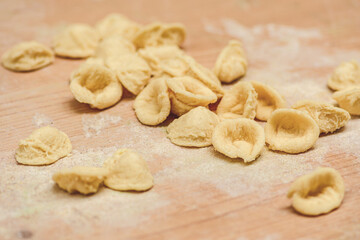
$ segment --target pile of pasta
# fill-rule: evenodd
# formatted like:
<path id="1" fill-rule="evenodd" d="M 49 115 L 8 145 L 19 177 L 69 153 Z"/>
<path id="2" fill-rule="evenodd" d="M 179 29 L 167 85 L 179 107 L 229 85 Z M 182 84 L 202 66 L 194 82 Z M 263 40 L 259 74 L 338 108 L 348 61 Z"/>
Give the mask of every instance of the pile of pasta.
<path id="1" fill-rule="evenodd" d="M 299 101 L 289 108 L 285 100 L 280 93 L 272 87 L 257 81 L 241 81 L 247 72 L 248 62 L 241 41 L 231 40 L 223 49 L 219 55 L 212 71 L 203 66 L 181 48 L 186 36 L 186 30 L 182 24 L 157 22 L 143 26 L 119 14 L 112 14 L 99 21 L 94 27 L 84 24 L 72 24 L 55 37 L 53 43 L 53 50 L 37 42 L 22 43 L 12 48 L 3 55 L 2 62 L 6 68 L 16 71 L 28 71 L 38 69 L 51 64 L 56 56 L 70 58 L 88 58 L 85 62 L 71 74 L 70 89 L 76 100 L 93 108 L 102 109 L 109 108 L 121 100 L 124 89 L 136 96 L 133 107 L 139 121 L 143 124 L 153 126 L 158 125 L 165 121 L 171 113 L 178 117 L 167 126 L 167 136 L 173 144 L 188 147 L 204 147 L 212 145 L 215 150 L 230 158 L 241 159 L 245 162 L 251 162 L 257 159 L 266 145 L 271 150 L 294 154 L 307 151 L 313 147 L 320 135 L 332 133 L 341 128 L 351 119 L 350 114 L 360 115 L 360 68 L 358 63 L 354 61 L 341 64 L 334 72 L 328 82 L 330 88 L 337 91 L 332 95 L 341 107 L 336 107 L 329 103 L 306 100 Z M 319 169 L 315 174 L 299 180 L 291 189 L 288 196 L 304 202 L 294 208 L 307 215 L 325 213 L 340 205 L 344 192 L 341 176 L 335 170 Z M 311 210 L 307 205 L 311 199 L 306 194 L 310 192 L 318 193 L 316 202 L 320 199 L 326 202 L 327 188 L 332 189 L 329 194 L 337 197 L 337 204 L 318 204 L 324 210 Z M 58 176 L 73 176 L 74 170 L 68 170 L 53 177 L 64 189 L 69 182 Z M 222 83 L 231 83 L 240 79 L 227 91 L 223 90 Z M 27 162 L 19 151 L 18 162 Z M 256 120 L 266 122 L 265 130 Z M 302 189 L 308 184 L 308 190 Z M 83 168 L 76 171 L 83 173 Z M 107 176 L 105 172 L 99 176 Z M 99 178 L 95 185 L 99 185 Z"/>

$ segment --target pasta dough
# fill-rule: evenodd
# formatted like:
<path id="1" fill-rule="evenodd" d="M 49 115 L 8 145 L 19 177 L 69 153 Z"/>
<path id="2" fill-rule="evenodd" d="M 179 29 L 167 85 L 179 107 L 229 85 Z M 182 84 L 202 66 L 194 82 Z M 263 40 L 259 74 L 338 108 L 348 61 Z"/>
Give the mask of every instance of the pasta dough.
<path id="1" fill-rule="evenodd" d="M 343 90 L 347 88 L 354 87 L 360 87 L 360 67 L 358 62 L 356 61 L 349 61 L 351 62 L 346 62 L 342 63 L 337 67 L 328 81 L 328 85 L 331 89 L 336 90 Z"/>
<path id="2" fill-rule="evenodd" d="M 232 86 L 232 88 L 226 92 L 219 104 L 217 110 L 217 114 L 222 118 L 226 119 L 230 119 L 242 117 L 252 119 L 254 119 L 256 114 L 257 100 L 258 95 L 257 94 L 251 83 L 247 82 L 239 82 Z"/>
<path id="3" fill-rule="evenodd" d="M 342 127 L 351 119 L 350 114 L 346 111 L 340 108 L 335 107 L 329 104 L 325 103 L 310 101 L 304 100 L 306 101 L 300 101 L 294 104 L 293 108 L 299 110 L 306 112 L 315 120 L 319 127 L 321 133 L 329 133 L 333 132 Z"/>
<path id="4" fill-rule="evenodd" d="M 197 106 L 195 106 L 184 103 L 176 98 L 175 94 L 171 91 L 169 91 L 169 96 L 171 104 L 171 112 L 176 115 L 179 116 L 185 114 L 191 110 Z"/>
<path id="5" fill-rule="evenodd" d="M 212 143 L 215 149 L 221 153 L 231 158 L 242 158 L 246 162 L 250 162 L 255 160 L 260 154 L 265 144 L 265 137 L 263 128 L 253 120 L 242 118 L 237 119 L 233 119 L 225 120 L 221 122 L 215 127 L 212 138 Z"/>
<path id="6" fill-rule="evenodd" d="M 269 86 L 261 83 L 260 82 L 252 81 L 251 83 L 257 94 L 257 98 L 256 117 L 259 120 L 263 121 L 267 121 L 273 111 L 280 108 L 284 108 L 286 106 L 286 102 L 283 98 L 276 90 Z"/>
<path id="7" fill-rule="evenodd" d="M 268 144 L 269 149 L 282 151 L 288 153 L 299 153 L 304 152 L 313 147 L 315 143 L 319 136 L 320 132 L 319 128 L 316 122 L 308 114 L 298 110 L 290 109 L 278 109 L 273 112 L 267 122 L 265 129 L 266 141 Z"/>
<path id="8" fill-rule="evenodd" d="M 221 82 L 229 83 L 245 75 L 247 68 L 248 63 L 243 49 L 240 41 L 235 40 L 231 40 L 226 47 L 222 50 L 217 59 L 215 65 L 214 72 Z"/>
<path id="9" fill-rule="evenodd" d="M 47 126 L 33 131 L 31 135 L 27 138 L 20 141 L 18 149 L 16 150 L 15 157 L 18 163 L 26 165 L 47 165 L 51 164 L 55 162 L 61 158 L 67 156 L 72 151 L 72 146 L 70 140 L 66 134 L 53 127 Z"/>
<path id="10" fill-rule="evenodd" d="M 327 213 L 339 207 L 344 197 L 345 189 L 342 177 L 334 168 L 319 168 L 312 173 L 300 177 L 293 182 L 288 192 L 287 196 L 292 199 L 292 205 L 296 211 L 305 215 L 314 216 Z"/>
<path id="11" fill-rule="evenodd" d="M 94 193 L 98 191 L 100 185 L 103 181 L 108 172 L 107 169 L 101 168 L 91 167 L 77 166 L 75 167 L 61 170 L 53 175 L 53 179 L 57 184 L 60 188 L 70 193 L 78 192 L 84 194 L 89 194 Z"/>
<path id="12" fill-rule="evenodd" d="M 68 26 L 65 30 L 56 36 L 53 41 L 53 46 L 55 53 L 57 56 L 73 58 L 85 58 L 94 55 L 97 46 L 100 38 L 98 33 L 95 29 L 88 25 L 84 24 L 73 24 Z"/>
<path id="13" fill-rule="evenodd" d="M 104 60 L 108 59 L 109 58 L 115 58 L 125 54 L 129 54 L 137 52 L 136 51 L 135 46 L 129 41 L 122 37 L 114 36 L 115 37 L 110 37 L 102 40 L 98 45 L 96 49 L 94 57 L 96 58 L 100 58 Z"/>
<path id="14" fill-rule="evenodd" d="M 30 42 L 23 42 L 16 45 L 4 53 L 2 57 L 2 63 L 4 67 L 10 70 L 15 71 L 30 71 L 39 69 L 44 67 L 54 62 L 54 54 L 51 49 L 35 41 Z"/>
<path id="15" fill-rule="evenodd" d="M 203 147 L 211 145 L 211 139 L 213 131 L 215 127 L 219 122 L 218 116 L 214 113 L 204 107 L 199 106 L 191 110 L 187 113 L 183 115 L 179 118 L 174 120 L 167 128 L 167 136 L 171 142 L 177 145 L 184 146 Z"/>
<path id="16" fill-rule="evenodd" d="M 355 87 L 357 88 L 351 88 L 335 92 L 332 97 L 336 100 L 340 107 L 344 109 L 353 115 L 360 115 L 360 87 Z"/>
<path id="17" fill-rule="evenodd" d="M 106 177 L 104 182 L 105 186 L 106 186 L 114 190 L 125 191 L 145 191 L 150 189 L 153 185 L 153 178 L 148 168 L 146 161 L 137 153 L 129 149 L 120 149 L 114 153 L 113 156 L 106 160 L 104 164 L 104 168 L 108 169 L 109 173 Z"/>

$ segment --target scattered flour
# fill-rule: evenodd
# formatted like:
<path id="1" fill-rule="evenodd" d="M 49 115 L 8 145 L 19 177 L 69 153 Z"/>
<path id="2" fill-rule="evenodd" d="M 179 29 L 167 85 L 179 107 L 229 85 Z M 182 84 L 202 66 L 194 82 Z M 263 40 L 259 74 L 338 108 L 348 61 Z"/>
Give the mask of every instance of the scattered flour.
<path id="1" fill-rule="evenodd" d="M 120 116 L 116 116 L 108 115 L 103 113 L 99 113 L 94 116 L 89 114 L 84 114 L 82 117 L 83 130 L 86 137 L 88 138 L 101 133 L 101 131 L 111 125 L 119 123 L 122 119 Z"/>
<path id="2" fill-rule="evenodd" d="M 44 114 L 36 113 L 33 117 L 33 122 L 38 128 L 41 127 L 49 125 L 53 123 L 52 119 L 45 115 Z"/>

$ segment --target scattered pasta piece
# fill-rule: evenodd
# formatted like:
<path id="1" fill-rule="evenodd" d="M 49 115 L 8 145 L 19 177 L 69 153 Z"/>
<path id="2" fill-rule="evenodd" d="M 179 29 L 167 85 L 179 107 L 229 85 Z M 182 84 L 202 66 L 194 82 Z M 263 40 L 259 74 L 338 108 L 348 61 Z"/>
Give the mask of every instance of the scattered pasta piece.
<path id="1" fill-rule="evenodd" d="M 256 114 L 257 100 L 258 96 L 254 88 L 251 83 L 247 82 L 238 82 L 228 91 L 224 95 L 218 106 L 217 110 L 217 114 L 222 118 L 226 119 L 230 119 L 242 117 L 252 119 L 254 119 Z"/>
<path id="2" fill-rule="evenodd" d="M 297 212 L 306 215 L 314 216 L 327 213 L 339 207 L 344 197 L 345 189 L 343 180 L 340 174 L 334 168 L 319 168 L 312 173 L 300 177 L 293 182 L 288 192 L 287 197 L 292 199 L 292 205 Z"/>
<path id="3" fill-rule="evenodd" d="M 257 97 L 256 118 L 259 120 L 263 121 L 267 121 L 273 111 L 277 109 L 286 107 L 286 103 L 282 96 L 274 89 L 271 87 L 267 85 L 260 83 L 261 82 L 252 81 L 251 83 L 257 93 Z"/>
<path id="4" fill-rule="evenodd" d="M 25 139 L 20 141 L 18 149 L 16 150 L 15 157 L 18 163 L 26 165 L 47 165 L 51 164 L 64 157 L 70 154 L 72 147 L 70 140 L 66 134 L 53 127 L 47 126 L 35 130 L 29 137 Z"/>
<path id="5" fill-rule="evenodd" d="M 137 153 L 131 150 L 127 149 L 120 149 L 114 153 L 113 156 L 106 160 L 104 164 L 104 168 L 108 169 L 109 173 L 106 177 L 104 181 L 104 185 L 114 190 L 125 191 L 145 191 L 150 189 L 153 185 L 153 178 L 148 168 L 146 161 Z"/>
<path id="6" fill-rule="evenodd" d="M 242 118 L 237 119 L 231 119 L 225 120 L 219 123 L 215 128 L 212 137 L 212 143 L 215 149 L 221 153 L 231 158 L 242 158 L 246 162 L 250 162 L 255 160 L 260 154 L 265 144 L 265 137 L 263 128 L 257 123 L 253 120 Z"/>
<path id="7" fill-rule="evenodd" d="M 238 79 L 246 74 L 247 66 L 247 60 L 241 42 L 236 40 L 231 40 L 226 47 L 222 50 L 217 59 L 214 68 L 214 72 L 221 82 L 229 83 L 237 79 Z"/>
<path id="8" fill-rule="evenodd" d="M 102 40 L 97 47 L 94 56 L 96 58 L 100 58 L 104 60 L 108 59 L 109 58 L 115 58 L 120 56 L 124 54 L 128 54 L 135 53 L 136 51 L 135 47 L 131 42 L 124 38 L 122 37 L 117 36 L 113 37 L 110 37 Z"/>
<path id="9" fill-rule="evenodd" d="M 316 122 L 311 118 L 309 114 L 303 112 L 303 111 L 291 109 L 278 109 L 273 112 L 267 122 L 265 129 L 266 141 L 269 145 L 269 149 L 282 151 L 288 153 L 299 153 L 304 152 L 313 147 L 315 143 L 319 136 L 320 132 L 319 128 Z"/>
<path id="10" fill-rule="evenodd" d="M 150 82 L 141 92 L 136 98 L 133 105 L 135 110 L 136 115 L 140 122 L 147 125 L 156 125 L 161 123 L 166 120 L 166 119 L 170 113 L 170 101 L 169 97 L 168 88 L 165 81 L 165 77 L 159 77 L 151 80 Z"/>
<path id="11" fill-rule="evenodd" d="M 88 25 L 84 24 L 72 24 L 54 38 L 53 42 L 53 46 L 55 53 L 57 56 L 73 58 L 85 58 L 94 55 L 97 46 L 100 38 L 98 33 L 95 29 Z"/>
<path id="12" fill-rule="evenodd" d="M 212 91 L 199 81 L 193 78 L 188 76 L 182 77 L 167 78 L 166 82 L 170 90 L 173 92 L 177 99 L 186 104 L 197 106 L 207 106 L 208 104 L 213 103 L 217 101 L 217 96 Z"/>
<path id="13" fill-rule="evenodd" d="M 122 86 L 116 78 L 115 74 L 110 70 L 104 66 L 97 64 L 84 64 L 71 75 L 71 79 L 70 88 L 76 100 L 80 102 L 90 104 L 91 108 L 103 109 L 109 107 L 113 105 L 119 101 L 122 95 Z"/>
<path id="14" fill-rule="evenodd" d="M 344 109 L 353 115 L 360 115 L 360 87 L 355 87 L 357 88 L 352 88 L 339 91 L 335 92 L 332 97 L 336 100 L 340 107 Z"/>
<path id="15" fill-rule="evenodd" d="M 54 62 L 54 54 L 51 49 L 35 41 L 29 42 L 23 42 L 18 44 L 14 46 L 3 54 L 2 59 L 2 63 L 4 67 L 10 70 L 15 71 L 30 71 L 39 69 L 44 67 Z"/>
<path id="16" fill-rule="evenodd" d="M 346 111 L 340 108 L 332 106 L 331 104 L 312 101 L 305 100 L 303 101 L 298 101 L 292 108 L 306 112 L 315 120 L 319 127 L 321 133 L 331 133 L 343 127 L 351 118 L 350 114 Z"/>
<path id="17" fill-rule="evenodd" d="M 183 115 L 179 118 L 174 120 L 167 128 L 167 136 L 171 142 L 177 145 L 182 146 L 203 147 L 211 145 L 211 139 L 213 131 L 215 127 L 219 122 L 218 116 L 207 108 L 199 106 L 191 110 L 187 113 Z"/>
<path id="18" fill-rule="evenodd" d="M 103 19 L 101 20 L 95 26 L 98 31 L 99 32 L 102 39 L 111 38 L 109 37 L 118 36 L 123 37 L 131 41 L 132 41 L 140 29 L 141 27 L 140 25 L 132 21 L 124 16 L 120 14 L 113 13 L 108 15 Z"/>
<path id="19" fill-rule="evenodd" d="M 116 75 L 118 79 L 125 88 L 134 95 L 138 95 L 145 86 L 149 81 L 151 76 L 151 70 L 146 61 L 136 54 L 126 54 L 118 56 L 105 59 L 105 65 L 109 67 Z"/>
<path id="20" fill-rule="evenodd" d="M 177 98 L 173 92 L 171 90 L 169 93 L 169 96 L 171 104 L 171 112 L 176 115 L 179 116 L 183 116 L 181 115 L 185 114 L 197 106 L 187 104 L 177 99 Z"/>
<path id="21" fill-rule="evenodd" d="M 84 194 L 89 194 L 96 193 L 98 190 L 100 185 L 103 181 L 108 172 L 107 169 L 102 168 L 92 167 L 77 166 L 75 167 L 61 170 L 53 175 L 53 179 L 57 184 L 60 188 L 70 193 L 78 192 Z"/>
<path id="22" fill-rule="evenodd" d="M 360 67 L 358 62 L 356 61 L 352 61 L 348 62 L 344 62 L 342 63 L 337 67 L 328 81 L 328 86 L 333 90 L 343 90 L 351 87 L 355 87 L 360 86 Z"/>

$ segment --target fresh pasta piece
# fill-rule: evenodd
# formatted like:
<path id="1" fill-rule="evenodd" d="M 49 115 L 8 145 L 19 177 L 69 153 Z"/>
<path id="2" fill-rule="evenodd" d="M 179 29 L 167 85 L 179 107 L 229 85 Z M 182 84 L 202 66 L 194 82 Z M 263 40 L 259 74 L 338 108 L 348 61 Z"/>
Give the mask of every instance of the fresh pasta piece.
<path id="1" fill-rule="evenodd" d="M 315 120 L 319 127 L 321 133 L 331 133 L 343 127 L 348 121 L 351 117 L 349 113 L 341 108 L 335 107 L 333 105 L 326 103 L 325 103 L 306 100 L 302 101 L 298 101 L 292 108 L 306 112 Z"/>
<path id="2" fill-rule="evenodd" d="M 251 83 L 257 94 L 257 98 L 256 117 L 259 120 L 263 121 L 267 121 L 273 111 L 277 109 L 286 107 L 286 103 L 282 96 L 274 89 L 271 87 L 267 85 L 260 83 L 261 82 L 252 81 Z"/>
<path id="3" fill-rule="evenodd" d="M 343 90 L 352 87 L 360 87 L 360 67 L 358 62 L 356 61 L 351 61 L 349 62 L 344 62 L 342 63 L 337 67 L 328 81 L 328 86 L 333 90 Z"/>
<path id="4" fill-rule="evenodd" d="M 170 140 L 173 143 L 180 146 L 199 147 L 211 146 L 211 139 L 213 131 L 215 127 L 219 122 L 218 116 L 205 107 L 200 106 L 191 110 L 187 113 L 183 115 L 179 118 L 174 120 L 167 128 L 167 136 Z"/>
<path id="5" fill-rule="evenodd" d="M 152 47 L 148 47 L 138 50 L 140 56 L 147 61 L 152 70 L 152 74 L 155 75 L 167 74 L 173 77 L 183 76 L 189 71 L 189 67 L 187 63 L 184 59 L 185 54 L 178 46 L 174 45 L 161 45 L 163 46 Z"/>
<path id="6" fill-rule="evenodd" d="M 246 162 L 250 162 L 255 160 L 260 154 L 265 144 L 265 137 L 263 128 L 257 123 L 253 120 L 248 119 L 244 118 L 239 118 L 237 119 L 231 119 L 225 120 L 219 123 L 215 128 L 213 132 L 212 139 L 212 143 L 215 149 L 219 152 L 231 158 L 242 158 Z"/>
<path id="7" fill-rule="evenodd" d="M 109 67 L 116 75 L 118 79 L 125 88 L 134 95 L 138 95 L 146 85 L 149 81 L 151 76 L 151 70 L 146 61 L 136 54 L 126 54 L 121 56 L 106 58 L 105 65 Z"/>
<path id="8" fill-rule="evenodd" d="M 109 37 L 118 36 L 123 37 L 131 41 L 132 41 L 140 29 L 142 27 L 137 23 L 132 21 L 124 16 L 120 14 L 113 13 L 108 15 L 103 19 L 101 20 L 95 26 L 98 31 L 99 32 L 102 39 L 111 38 Z"/>
<path id="9" fill-rule="evenodd" d="M 97 64 L 84 64 L 71 75 L 70 89 L 74 96 L 76 100 L 80 102 L 89 104 L 92 108 L 103 109 L 111 106 L 117 103 L 121 99 L 122 93 L 122 86 L 116 78 L 115 74 L 110 70 L 104 66 Z"/>
<path id="10" fill-rule="evenodd" d="M 342 108 L 349 112 L 350 114 L 355 115 L 360 115 L 360 87 L 355 87 L 357 88 L 352 88 L 339 91 L 335 92 L 332 96 L 337 102 L 341 108 Z"/>
<path id="11" fill-rule="evenodd" d="M 182 24 L 176 23 L 168 24 L 157 22 L 155 22 L 144 27 L 140 30 L 134 39 L 134 43 L 138 48 L 142 48 L 150 46 L 172 45 L 176 45 L 180 46 L 184 41 L 186 36 L 186 32 L 185 28 Z"/>
<path id="12" fill-rule="evenodd" d="M 169 97 L 168 88 L 165 81 L 165 77 L 159 77 L 151 80 L 150 82 L 141 92 L 136 98 L 134 102 L 134 109 L 137 117 L 140 122 L 146 125 L 157 125 L 161 123 L 166 120 L 166 119 L 170 113 L 170 101 Z"/>
<path id="13" fill-rule="evenodd" d="M 319 136 L 320 132 L 319 128 L 316 122 L 306 113 L 302 111 L 293 109 L 278 109 L 273 112 L 267 122 L 265 128 L 265 134 L 269 149 L 281 151 L 288 153 L 299 153 L 304 152 L 313 147 L 315 143 Z"/>
<path id="14" fill-rule="evenodd" d="M 345 188 L 343 180 L 340 174 L 334 168 L 323 168 L 325 167 L 317 169 L 311 173 L 297 178 L 292 184 L 288 192 L 287 197 L 291 199 L 293 208 L 298 212 L 305 215 L 314 216 L 327 213 L 339 207 L 344 197 L 345 192 Z"/>
<path id="15" fill-rule="evenodd" d="M 72 150 L 72 146 L 70 140 L 67 135 L 63 132 L 53 127 L 47 126 L 35 130 L 29 137 L 19 142 L 19 146 L 15 153 L 15 157 L 17 162 L 25 165 L 49 165 L 66 156 L 69 155 Z"/>
<path id="16" fill-rule="evenodd" d="M 228 91 L 224 95 L 218 106 L 217 110 L 217 114 L 222 118 L 226 119 L 230 119 L 242 117 L 252 119 L 254 119 L 256 114 L 257 100 L 258 96 L 254 88 L 251 83 L 247 82 L 238 82 Z"/>
<path id="17" fill-rule="evenodd" d="M 102 40 L 97 47 L 95 52 L 94 57 L 99 58 L 105 60 L 109 58 L 115 58 L 125 54 L 129 54 L 137 52 L 136 51 L 135 46 L 128 40 L 122 37 L 116 36 L 112 37 L 110 37 Z"/>
<path id="18" fill-rule="evenodd" d="M 139 154 L 129 149 L 119 149 L 108 159 L 104 163 L 104 168 L 108 169 L 109 172 L 104 181 L 104 185 L 114 190 L 123 191 L 146 191 L 153 187 L 153 178 L 146 162 Z"/>
<path id="19" fill-rule="evenodd" d="M 98 33 L 95 29 L 88 25 L 84 24 L 72 24 L 54 38 L 53 43 L 53 47 L 56 55 L 61 57 L 76 58 L 85 58 L 94 55 L 97 46 L 100 38 Z"/>
<path id="20" fill-rule="evenodd" d="M 176 115 L 179 116 L 183 116 L 181 115 L 185 114 L 197 106 L 187 104 L 177 99 L 177 98 L 173 92 L 171 91 L 169 91 L 169 96 L 171 104 L 171 112 Z"/>
<path id="21" fill-rule="evenodd" d="M 180 77 L 167 78 L 166 82 L 170 90 L 173 92 L 177 99 L 186 104 L 197 106 L 201 105 L 202 106 L 206 106 L 211 103 L 217 102 L 217 96 L 212 91 L 199 81 L 191 77 L 187 76 Z"/>
<path id="22" fill-rule="evenodd" d="M 238 79 L 246 74 L 247 66 L 248 65 L 246 57 L 241 42 L 237 40 L 231 40 L 226 47 L 222 50 L 217 59 L 215 64 L 214 71 L 215 74 L 221 82 L 229 83 L 237 79 Z"/>
<path id="23" fill-rule="evenodd" d="M 57 172 L 53 175 L 53 179 L 57 184 L 60 188 L 70 193 L 78 192 L 84 194 L 90 194 L 95 193 L 98 191 L 100 184 L 103 184 L 104 179 L 108 172 L 108 170 L 103 168 L 91 167 L 77 166 L 75 167 L 61 170 Z"/>
<path id="24" fill-rule="evenodd" d="M 54 62 L 54 54 L 51 49 L 44 45 L 35 41 L 31 41 L 29 42 L 23 42 L 16 45 L 7 51 L 2 55 L 2 63 L 4 67 L 10 70 L 15 71 L 30 71 L 39 69 L 44 67 Z"/>

